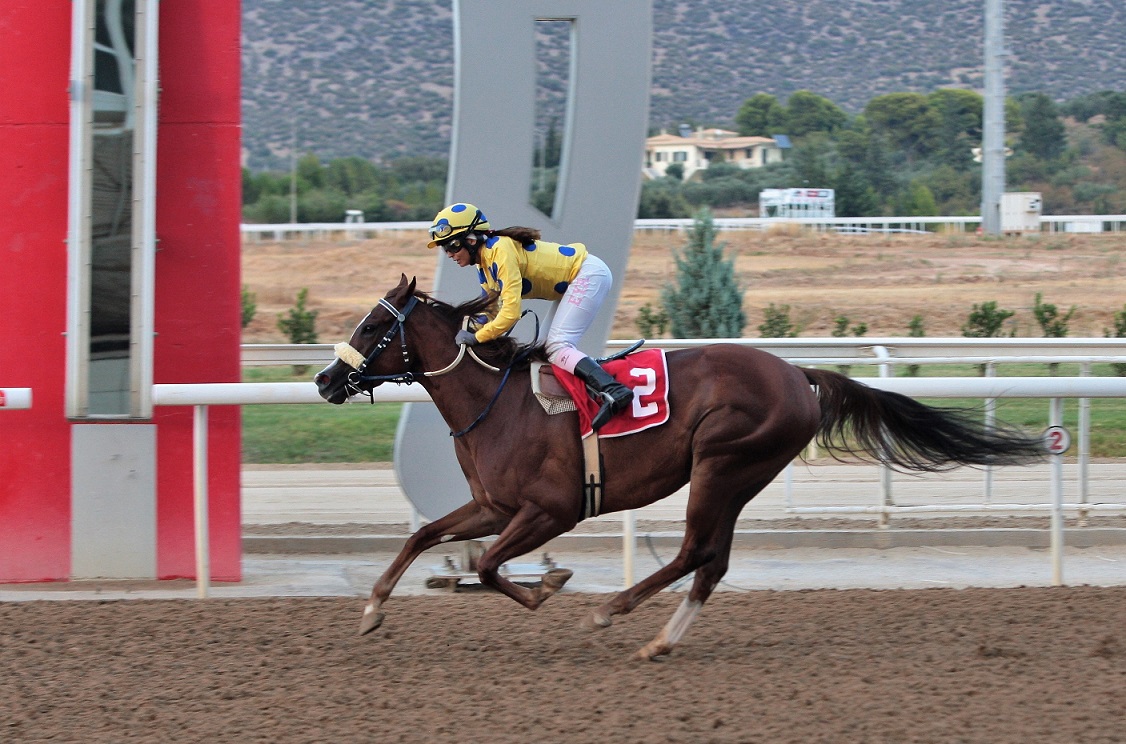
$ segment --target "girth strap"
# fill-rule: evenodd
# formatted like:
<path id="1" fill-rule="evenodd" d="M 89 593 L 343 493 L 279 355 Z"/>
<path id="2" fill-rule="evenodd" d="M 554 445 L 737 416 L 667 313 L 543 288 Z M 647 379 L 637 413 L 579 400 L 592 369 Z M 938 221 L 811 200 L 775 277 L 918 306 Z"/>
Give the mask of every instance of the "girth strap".
<path id="1" fill-rule="evenodd" d="M 600 451 L 599 437 L 596 432 L 592 432 L 589 436 L 582 440 L 584 456 L 584 469 L 583 492 L 579 521 L 598 516 L 601 512 L 604 489 L 604 465 Z"/>

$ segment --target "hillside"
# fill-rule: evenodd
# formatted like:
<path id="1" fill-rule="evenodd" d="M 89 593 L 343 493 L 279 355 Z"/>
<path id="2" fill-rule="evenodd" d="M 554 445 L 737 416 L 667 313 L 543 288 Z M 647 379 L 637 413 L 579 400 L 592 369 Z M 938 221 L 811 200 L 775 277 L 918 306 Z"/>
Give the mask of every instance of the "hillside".
<path id="1" fill-rule="evenodd" d="M 667 128 L 682 122 L 729 124 L 741 102 L 758 91 L 784 98 L 799 88 L 813 90 L 855 113 L 873 96 L 896 91 L 928 91 L 941 86 L 981 88 L 982 3 L 978 0 L 871 0 L 768 3 L 747 0 L 654 0 L 654 57 L 650 125 Z M 379 160 L 404 154 L 447 156 L 453 90 L 451 0 L 243 0 L 243 106 L 245 163 L 253 169 L 283 167 L 292 144 L 325 157 L 359 156 Z M 1060 101 L 1098 90 L 1123 88 L 1126 56 L 1126 5 L 1119 0 L 1055 0 L 1006 4 L 1006 37 L 1010 51 L 1009 92 L 1041 91 Z"/>

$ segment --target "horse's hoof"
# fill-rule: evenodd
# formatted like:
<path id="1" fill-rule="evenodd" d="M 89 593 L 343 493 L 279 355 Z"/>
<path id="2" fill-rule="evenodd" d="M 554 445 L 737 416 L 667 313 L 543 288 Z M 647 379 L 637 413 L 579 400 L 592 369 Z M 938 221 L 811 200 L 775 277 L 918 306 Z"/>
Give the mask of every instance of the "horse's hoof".
<path id="1" fill-rule="evenodd" d="M 596 630 L 606 628 L 612 626 L 612 616 L 596 610 L 587 617 L 584 622 L 584 626 L 590 630 Z"/>
<path id="2" fill-rule="evenodd" d="M 638 651 L 637 657 L 644 660 L 657 662 L 662 661 L 671 653 L 672 649 L 667 644 L 651 642 Z"/>
<path id="3" fill-rule="evenodd" d="M 381 626 L 386 613 L 376 611 L 375 606 L 369 605 L 365 607 L 363 618 L 361 622 L 359 635 L 362 636 L 370 633 Z"/>
<path id="4" fill-rule="evenodd" d="M 544 587 L 553 591 L 557 591 L 562 588 L 573 575 L 573 571 L 565 568 L 554 568 L 543 574 L 541 582 Z"/>

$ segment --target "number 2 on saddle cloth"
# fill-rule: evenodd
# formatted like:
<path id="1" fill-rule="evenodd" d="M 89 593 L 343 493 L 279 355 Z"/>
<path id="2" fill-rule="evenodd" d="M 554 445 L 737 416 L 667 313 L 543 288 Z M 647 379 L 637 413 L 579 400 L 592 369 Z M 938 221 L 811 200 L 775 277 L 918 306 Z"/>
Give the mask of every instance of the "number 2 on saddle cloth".
<path id="1" fill-rule="evenodd" d="M 603 367 L 620 382 L 631 388 L 635 394 L 631 407 L 617 414 L 599 430 L 598 436 L 602 438 L 632 434 L 667 422 L 669 415 L 668 391 L 669 381 L 664 349 L 650 349 L 634 353 L 624 358 L 605 363 Z M 557 367 L 552 369 L 557 380 L 568 392 L 576 404 L 579 418 L 579 432 L 584 438 L 592 432 L 591 422 L 601 404 L 590 397 L 583 382 L 570 373 Z"/>

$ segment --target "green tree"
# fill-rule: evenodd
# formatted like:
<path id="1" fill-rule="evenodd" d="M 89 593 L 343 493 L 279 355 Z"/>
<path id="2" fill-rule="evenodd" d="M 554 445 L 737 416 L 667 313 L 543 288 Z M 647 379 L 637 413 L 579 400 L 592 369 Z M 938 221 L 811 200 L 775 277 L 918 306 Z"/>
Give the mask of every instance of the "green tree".
<path id="1" fill-rule="evenodd" d="M 1021 108 L 1024 125 L 1019 144 L 1020 148 L 1043 160 L 1053 160 L 1061 156 L 1066 147 L 1066 137 L 1064 125 L 1056 105 L 1048 96 L 1041 93 L 1031 93 L 1021 97 Z"/>
<path id="2" fill-rule="evenodd" d="M 864 174 L 851 163 L 846 161 L 831 182 L 835 191 L 835 214 L 840 217 L 857 217 L 878 215 L 880 210 L 880 200 L 874 189 Z"/>
<path id="3" fill-rule="evenodd" d="M 806 90 L 799 90 L 792 94 L 787 101 L 785 121 L 788 134 L 795 137 L 801 137 L 814 132 L 832 133 L 844 127 L 848 121 L 848 116 L 842 109 L 829 99 Z"/>
<path id="4" fill-rule="evenodd" d="M 918 93 L 893 93 L 872 98 L 864 109 L 865 118 L 874 131 L 885 134 L 893 144 L 904 151 L 910 160 L 928 156 L 935 151 L 938 145 L 942 123 L 939 113 L 933 108 L 925 95 Z"/>
<path id="5" fill-rule="evenodd" d="M 348 195 L 355 195 L 376 188 L 380 181 L 379 172 L 375 165 L 369 161 L 358 157 L 349 157 L 331 160 L 324 169 L 323 178 L 325 186 Z"/>
<path id="6" fill-rule="evenodd" d="M 744 136 L 771 136 L 775 133 L 780 133 L 785 127 L 786 111 L 774 95 L 762 93 L 757 93 L 743 103 L 735 117 L 735 123 L 740 134 Z"/>
<path id="7" fill-rule="evenodd" d="M 324 185 L 324 172 L 318 156 L 310 152 L 301 156 L 296 163 L 296 174 L 299 182 L 303 182 L 308 188 L 322 188 Z"/>
<path id="8" fill-rule="evenodd" d="M 943 164 L 959 171 L 969 170 L 973 167 L 972 149 L 981 144 L 984 101 L 983 97 L 976 92 L 962 89 L 942 88 L 927 95 L 929 106 L 940 116 L 939 141 L 936 151 L 936 157 Z"/>
<path id="9" fill-rule="evenodd" d="M 670 321 L 673 336 L 679 338 L 710 338 L 739 337 L 746 322 L 742 307 L 742 293 L 736 278 L 733 260 L 724 256 L 724 244 L 715 242 L 716 232 L 711 212 L 705 209 L 696 214 L 688 241 L 682 252 L 674 251 L 677 273 L 677 286 L 666 285 L 662 292 L 662 306 Z"/>
<path id="10" fill-rule="evenodd" d="M 932 216 L 938 214 L 938 208 L 933 194 L 927 186 L 919 180 L 910 182 L 907 190 L 897 202 L 898 207 L 895 213 L 905 216 Z"/>

